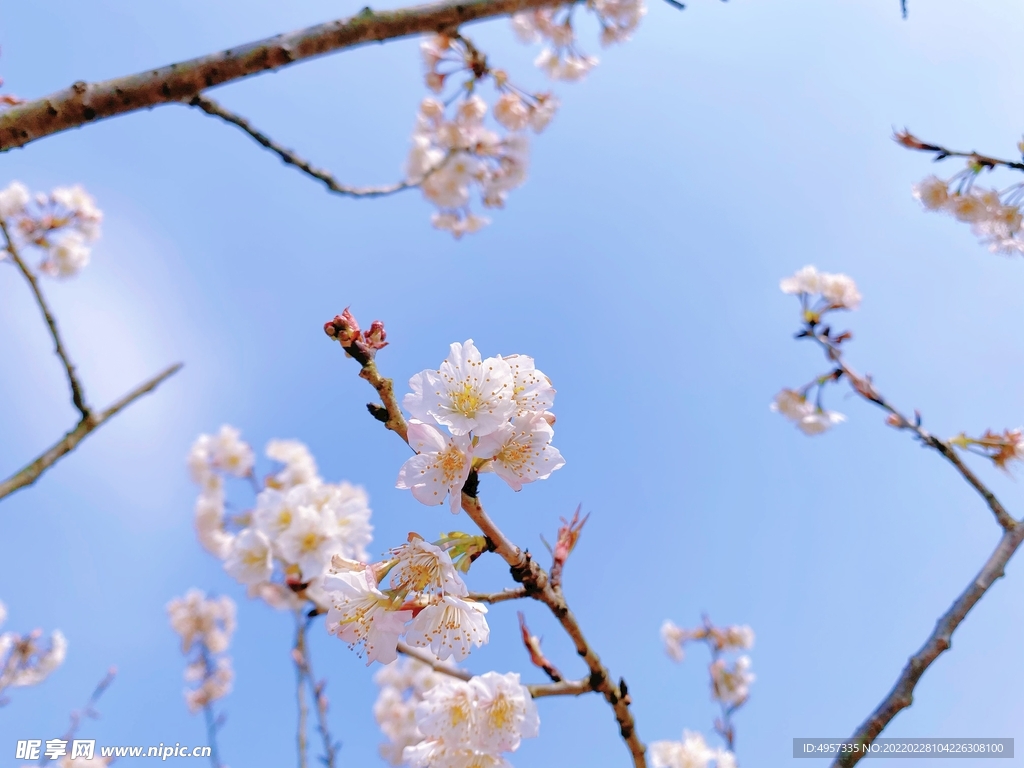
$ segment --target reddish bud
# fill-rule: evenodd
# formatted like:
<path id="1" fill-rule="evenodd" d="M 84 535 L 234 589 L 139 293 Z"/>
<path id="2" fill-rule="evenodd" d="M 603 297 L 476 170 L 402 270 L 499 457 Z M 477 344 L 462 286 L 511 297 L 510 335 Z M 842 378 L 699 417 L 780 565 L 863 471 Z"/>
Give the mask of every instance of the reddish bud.
<path id="1" fill-rule="evenodd" d="M 371 325 L 369 330 L 363 333 L 365 344 L 369 349 L 377 350 L 387 346 L 386 333 L 383 322 L 379 320 L 374 320 Z"/>

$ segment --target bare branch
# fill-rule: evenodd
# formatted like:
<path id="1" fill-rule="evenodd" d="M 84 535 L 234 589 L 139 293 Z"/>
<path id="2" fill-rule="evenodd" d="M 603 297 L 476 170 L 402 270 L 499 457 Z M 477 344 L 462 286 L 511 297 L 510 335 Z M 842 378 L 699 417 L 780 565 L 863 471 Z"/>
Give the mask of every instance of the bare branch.
<path id="1" fill-rule="evenodd" d="M 494 550 L 509 565 L 512 578 L 522 585 L 528 596 L 545 604 L 562 626 L 590 671 L 588 682 L 590 689 L 600 692 L 613 709 L 620 734 L 630 752 L 635 768 L 646 768 L 646 747 L 636 734 L 635 724 L 624 682 L 615 684 L 597 654 L 589 644 L 560 591 L 552 587 L 548 574 L 530 555 L 512 542 L 486 513 L 476 494 L 478 480 L 477 473 L 472 471 L 463 489 L 461 501 L 462 508 L 494 546 Z M 372 406 L 370 412 L 408 443 L 407 425 L 394 394 L 392 380 L 383 378 L 376 366 L 372 350 L 367 350 L 352 334 L 352 342 L 346 342 L 348 326 L 353 324 L 353 318 L 340 315 L 324 325 L 328 336 L 340 342 L 346 355 L 355 359 L 361 366 L 360 376 L 372 384 L 382 398 L 383 406 Z"/>
<path id="2" fill-rule="evenodd" d="M 300 667 L 310 688 L 310 692 L 316 707 L 318 731 L 323 742 L 324 754 L 319 760 L 328 768 L 335 768 L 336 760 L 336 745 L 330 733 L 327 714 L 329 706 L 325 692 L 326 680 L 316 680 L 312 667 L 309 645 L 303 641 L 302 652 L 293 654 L 295 663 Z M 310 617 L 306 622 L 303 631 L 308 628 Z"/>
<path id="3" fill-rule="evenodd" d="M 106 690 L 115 680 L 117 672 L 116 667 L 111 667 L 96 686 L 82 709 L 73 711 L 70 716 L 70 723 L 68 731 L 62 736 L 62 740 L 70 742 L 78 731 L 83 718 L 96 719 L 98 715 L 95 706 Z M 39 764 L 43 764 L 45 760 L 41 760 Z"/>
<path id="4" fill-rule="evenodd" d="M 980 154 L 974 151 L 968 151 L 951 150 L 939 145 L 924 142 L 905 130 L 895 132 L 893 137 L 896 142 L 908 149 L 935 154 L 934 161 L 940 161 L 951 157 L 958 158 L 965 158 L 972 164 L 982 168 L 991 169 L 997 167 L 1004 167 L 1024 172 L 1024 162 L 1006 160 Z"/>
<path id="5" fill-rule="evenodd" d="M 55 345 L 55 350 L 65 369 L 74 405 L 84 420 L 90 418 L 90 410 L 86 404 L 83 389 L 77 378 L 74 367 L 66 351 L 54 317 L 41 291 L 37 278 L 21 257 L 19 250 L 10 234 L 6 221 L 0 218 L 0 229 L 5 239 L 4 247 L 11 258 L 28 283 L 45 320 Z"/>
<path id="6" fill-rule="evenodd" d="M 356 187 L 342 184 L 331 174 L 314 166 L 308 161 L 278 143 L 254 127 L 244 118 L 226 109 L 218 103 L 204 96 L 196 95 L 188 104 L 236 126 L 246 133 L 258 143 L 280 157 L 282 161 L 323 183 L 329 191 L 343 196 L 361 198 L 369 198 L 385 196 L 408 189 L 417 187 L 430 173 L 417 180 L 407 180 L 388 185 L 367 187 Z"/>
<path id="7" fill-rule="evenodd" d="M 568 695 L 579 695 L 593 691 L 589 678 L 546 684 L 530 684 L 526 686 L 534 698 Z M 473 677 L 468 671 L 450 666 L 437 660 L 432 654 L 419 648 L 410 646 L 399 640 L 398 651 L 402 654 L 428 665 L 435 671 L 463 681 L 468 681 Z"/>
<path id="8" fill-rule="evenodd" d="M 120 78 L 92 84 L 80 81 L 47 97 L 13 106 L 0 114 L 0 152 L 19 147 L 43 137 L 99 120 L 167 103 L 188 102 L 206 89 L 322 55 L 372 42 L 379 42 L 413 35 L 454 29 L 469 22 L 531 9 L 563 4 L 561 0 L 443 0 L 439 2 L 388 11 L 374 11 L 367 7 L 355 16 L 318 25 L 235 47 L 213 54 Z"/>
<path id="9" fill-rule="evenodd" d="M 825 349 L 828 358 L 848 379 L 853 390 L 864 399 L 875 404 L 891 415 L 889 423 L 896 428 L 910 430 L 925 444 L 940 453 L 983 498 L 1004 531 L 1012 531 L 1017 524 L 1013 517 L 1007 512 L 999 500 L 961 460 L 951 445 L 922 428 L 917 417 L 912 420 L 900 412 L 880 394 L 869 377 L 860 375 L 843 360 L 841 351 L 832 339 L 822 335 L 817 331 L 813 331 L 809 336 Z"/>
<path id="10" fill-rule="evenodd" d="M 306 644 L 305 638 L 306 626 L 300 610 L 296 615 L 296 634 L 292 655 L 296 670 L 296 692 L 298 711 L 298 717 L 296 737 L 299 768 L 306 768 L 307 762 L 307 741 L 306 732 L 307 710 L 304 693 L 304 683 L 307 672 L 305 660 Z"/>
<path id="11" fill-rule="evenodd" d="M 977 575 L 938 621 L 933 631 L 919 651 L 910 658 L 889 694 L 852 736 L 848 742 L 865 745 L 870 744 L 899 712 L 912 704 L 914 688 L 927 668 L 944 652 L 950 648 L 953 633 L 970 611 L 996 581 L 1004 575 L 1005 566 L 1024 540 L 1024 524 L 1017 523 L 1013 528 L 1005 531 L 997 547 Z M 849 768 L 859 762 L 864 753 L 851 752 L 833 762 L 833 768 Z"/>
<path id="12" fill-rule="evenodd" d="M 48 469 L 64 456 L 76 448 L 83 439 L 108 420 L 139 398 L 153 390 L 165 380 L 181 369 L 182 364 L 177 363 L 137 387 L 98 415 L 94 413 L 83 419 L 57 443 L 25 467 L 7 479 L 0 483 L 0 500 L 18 490 L 32 484 Z"/>
<path id="13" fill-rule="evenodd" d="M 478 602 L 494 604 L 512 600 L 524 598 L 528 596 L 525 588 L 508 588 L 500 592 L 494 593 L 483 593 L 469 592 L 467 599 Z"/>

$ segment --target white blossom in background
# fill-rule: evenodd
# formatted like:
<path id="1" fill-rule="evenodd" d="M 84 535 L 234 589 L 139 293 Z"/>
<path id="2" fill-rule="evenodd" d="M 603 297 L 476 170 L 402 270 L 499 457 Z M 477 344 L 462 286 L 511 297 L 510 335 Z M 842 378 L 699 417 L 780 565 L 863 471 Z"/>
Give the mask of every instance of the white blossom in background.
<path id="1" fill-rule="evenodd" d="M 712 689 L 714 698 L 729 707 L 735 707 L 744 703 L 749 696 L 750 686 L 756 678 L 750 671 L 751 661 L 749 657 L 745 655 L 738 658 L 731 667 L 724 659 L 718 659 L 712 663 L 710 668 L 712 680 Z"/>
<path id="2" fill-rule="evenodd" d="M 1003 192 L 993 189 L 981 189 L 972 185 L 977 172 L 971 167 L 949 180 L 943 180 L 933 175 L 926 178 L 912 188 L 913 195 L 927 210 L 947 213 L 959 221 L 970 224 L 972 231 L 991 252 L 1007 255 L 1024 255 L 1024 236 L 1022 232 L 1023 216 L 1020 205 L 1024 189 L 1018 184 Z M 951 192 L 950 186 L 955 184 L 957 188 Z"/>
<path id="3" fill-rule="evenodd" d="M 437 370 L 425 370 L 410 378 L 410 393 L 403 398 L 403 406 L 413 417 L 409 422 L 409 444 L 418 453 L 403 464 L 395 487 L 411 490 L 415 498 L 426 505 L 441 505 L 447 496 L 452 512 L 457 513 L 461 506 L 461 490 L 474 467 L 480 472 L 493 472 L 518 491 L 527 483 L 546 478 L 566 462 L 552 445 L 554 416 L 550 412 L 556 394 L 549 379 L 536 368 L 532 358 L 522 355 L 483 357 L 471 339 L 462 344 L 452 343 L 449 355 Z M 440 429 L 448 429 L 447 437 Z"/>
<path id="4" fill-rule="evenodd" d="M 402 709 L 391 703 L 393 715 L 408 718 L 408 707 L 414 703 L 415 731 L 407 723 L 403 729 L 393 728 L 407 743 L 417 735 L 423 736 L 418 743 L 410 743 L 403 749 L 402 760 L 412 768 L 455 768 L 499 766 L 510 766 L 503 754 L 517 750 L 522 739 L 536 737 L 539 732 L 539 716 L 532 698 L 516 673 L 501 674 L 490 672 L 465 681 L 448 676 L 432 681 L 430 686 L 414 691 L 412 696 L 402 700 Z M 389 695 L 389 701 L 397 703 L 395 695 Z"/>
<path id="5" fill-rule="evenodd" d="M 48 644 L 43 643 L 43 632 L 37 628 L 24 636 L 11 631 L 0 633 L 0 705 L 4 702 L 3 691 L 8 688 L 28 687 L 41 683 L 63 664 L 67 650 L 67 641 L 62 632 L 56 630 L 51 633 Z M 0 602 L 0 627 L 6 619 L 6 607 Z"/>
<path id="6" fill-rule="evenodd" d="M 735 768 L 736 764 L 734 754 L 722 749 L 713 749 L 707 745 L 702 734 L 698 732 L 684 731 L 682 741 L 657 741 L 650 744 L 648 754 L 652 768 L 722 768 Z"/>
<path id="7" fill-rule="evenodd" d="M 850 277 L 844 274 L 822 273 L 812 266 L 806 266 L 791 276 L 780 281 L 780 288 L 783 293 L 796 295 L 811 301 L 819 298 L 818 313 L 833 309 L 858 309 L 862 298 L 855 283 Z"/>
<path id="8" fill-rule="evenodd" d="M 491 222 L 474 212 L 471 204 L 475 198 L 486 208 L 503 208 L 509 192 L 525 182 L 529 161 L 529 148 L 525 130 L 541 132 L 553 118 L 559 102 L 549 93 L 529 93 L 513 85 L 504 70 L 490 68 L 485 57 L 464 37 L 438 34 L 420 44 L 426 70 L 426 86 L 435 93 L 441 94 L 458 78 L 452 98 L 425 98 L 420 105 L 406 167 L 407 177 L 419 186 L 424 197 L 438 209 L 431 219 L 434 227 L 450 232 L 456 239 L 479 230 Z M 489 81 L 497 96 L 492 107 L 480 94 L 484 81 Z M 487 121 L 488 112 L 493 116 L 493 124 Z"/>
<path id="9" fill-rule="evenodd" d="M 209 598 L 199 589 L 191 589 L 182 597 L 173 599 L 166 605 L 171 627 L 180 636 L 182 652 L 190 659 L 185 672 L 186 682 L 193 684 L 184 691 L 187 708 L 194 714 L 230 692 L 233 680 L 230 658 L 225 655 L 236 625 L 236 605 L 229 597 Z"/>
<path id="10" fill-rule="evenodd" d="M 833 426 L 845 421 L 845 416 L 840 413 L 822 409 L 807 400 L 806 396 L 789 389 L 783 389 L 777 394 L 775 399 L 770 405 L 771 410 L 780 414 L 791 421 L 805 434 L 811 436 L 824 433 Z"/>
<path id="11" fill-rule="evenodd" d="M 324 608 L 321 583 L 334 555 L 363 562 L 368 558 L 366 550 L 372 539 L 371 512 L 366 491 L 347 482 L 327 483 L 317 473 L 317 463 L 306 446 L 296 440 L 271 440 L 266 447 L 266 456 L 282 466 L 265 477 L 262 487 L 256 479 L 254 452 L 233 427 L 223 426 L 216 436 L 201 435 L 192 447 L 187 461 L 192 478 L 200 488 L 195 515 L 196 536 L 206 549 L 223 561 L 227 573 L 249 588 L 249 594 L 278 609 L 296 609 L 310 600 Z M 242 513 L 228 516 L 224 480 L 232 478 L 245 479 L 255 498 L 247 510 L 243 504 L 231 505 Z"/>
<path id="12" fill-rule="evenodd" d="M 374 676 L 374 681 L 381 689 L 372 709 L 376 721 L 388 741 L 379 746 L 380 755 L 393 766 L 403 765 L 403 748 L 418 744 L 425 738 L 417 725 L 416 708 L 426 692 L 449 677 L 424 663 L 408 657 L 403 657 L 381 668 Z"/>
<path id="13" fill-rule="evenodd" d="M 98 240 L 103 215 L 90 195 L 80 186 L 55 188 L 49 195 L 42 193 L 33 196 L 21 182 L 14 182 L 0 192 L 0 215 L 10 236 L 23 252 L 30 248 L 41 254 L 37 267 L 39 272 L 48 276 L 62 279 L 77 275 L 90 261 L 91 251 L 90 244 Z"/>

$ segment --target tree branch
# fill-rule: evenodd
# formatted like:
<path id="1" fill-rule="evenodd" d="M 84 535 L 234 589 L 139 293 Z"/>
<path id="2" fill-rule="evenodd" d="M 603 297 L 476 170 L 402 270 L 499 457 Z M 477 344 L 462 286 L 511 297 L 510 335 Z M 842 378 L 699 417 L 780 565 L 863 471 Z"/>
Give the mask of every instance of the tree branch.
<path id="1" fill-rule="evenodd" d="M 323 183 L 329 191 L 343 196 L 361 198 L 381 197 L 419 186 L 436 168 L 416 180 L 407 180 L 388 185 L 365 187 L 358 187 L 342 184 L 331 174 L 314 166 L 308 161 L 278 143 L 254 127 L 244 118 L 226 109 L 218 103 L 204 96 L 197 95 L 188 103 L 212 116 L 217 117 L 239 128 L 261 145 L 277 155 L 285 163 Z"/>
<path id="2" fill-rule="evenodd" d="M 305 650 L 305 633 L 306 627 L 301 612 L 296 612 L 296 635 L 295 642 L 292 652 L 293 661 L 295 665 L 297 682 L 296 692 L 298 711 L 297 731 L 296 736 L 299 768 L 306 768 L 307 762 L 307 742 L 306 731 L 307 707 L 305 700 L 303 683 L 307 673 L 307 668 L 304 661 Z"/>
<path id="3" fill-rule="evenodd" d="M 912 704 L 914 688 L 926 669 L 944 652 L 950 648 L 953 633 L 969 612 L 996 581 L 1004 575 L 1005 566 L 1024 540 L 1024 524 L 1018 523 L 1011 529 L 1005 531 L 998 545 L 978 574 L 939 620 L 930 636 L 918 652 L 910 658 L 889 694 L 850 738 L 849 742 L 864 745 L 870 744 L 899 712 Z M 857 763 L 864 754 L 860 752 L 851 752 L 833 762 L 833 768 L 849 768 Z"/>
<path id="4" fill-rule="evenodd" d="M 1000 166 L 1024 172 L 1024 162 L 1013 161 L 996 158 L 972 151 L 968 152 L 948 149 L 942 146 L 923 142 L 908 131 L 904 130 L 895 132 L 893 137 L 896 142 L 909 149 L 935 154 L 934 161 L 940 161 L 951 157 L 958 158 L 964 158 L 981 168 L 991 169 Z"/>
<path id="5" fill-rule="evenodd" d="M 926 445 L 940 453 L 983 498 L 1004 531 L 1012 531 L 1017 524 L 1013 517 L 1007 512 L 999 500 L 961 460 L 951 445 L 922 428 L 917 417 L 912 421 L 899 411 L 880 394 L 869 377 L 860 375 L 843 361 L 841 351 L 831 338 L 822 336 L 816 331 L 812 331 L 809 336 L 825 349 L 827 358 L 848 378 L 853 390 L 864 399 L 875 404 L 891 415 L 890 425 L 896 428 L 910 430 Z"/>
<path id="6" fill-rule="evenodd" d="M 323 743 L 324 753 L 320 760 L 326 768 L 335 768 L 336 754 L 336 745 L 329 731 L 328 716 L 328 702 L 324 691 L 326 680 L 316 680 L 311 663 L 309 644 L 304 642 L 302 652 L 295 655 L 295 661 L 305 675 L 316 708 L 317 718 L 317 727 Z M 304 628 L 308 628 L 309 618 Z"/>
<path id="7" fill-rule="evenodd" d="M 140 385 L 99 414 L 92 413 L 81 421 L 59 441 L 32 462 L 0 484 L 0 500 L 18 490 L 32 484 L 48 469 L 64 456 L 76 448 L 83 439 L 108 420 L 139 398 L 153 390 L 182 367 L 180 363 L 171 366 L 159 374 Z"/>
<path id="8" fill-rule="evenodd" d="M 65 369 L 74 405 L 84 420 L 90 418 L 90 408 L 86 405 L 83 388 L 77 378 L 74 367 L 66 351 L 54 317 L 43 295 L 36 277 L 21 257 L 19 250 L 10 234 L 6 221 L 0 218 L 0 228 L 5 240 L 4 247 L 16 266 L 28 283 L 45 320 L 55 345 L 55 350 Z"/>
<path id="9" fill-rule="evenodd" d="M 0 114 L 0 152 L 23 146 L 35 140 L 88 123 L 163 104 L 189 101 L 206 89 L 322 55 L 368 43 L 455 28 L 469 22 L 531 9 L 562 4 L 562 0 L 443 0 L 439 2 L 388 11 L 374 11 L 366 7 L 357 15 L 242 45 L 220 52 L 128 76 L 91 84 L 80 81 L 47 97 L 13 106 Z"/>
<path id="10" fill-rule="evenodd" d="M 545 604 L 560 623 L 573 642 L 578 655 L 583 659 L 590 671 L 588 682 L 590 689 L 600 692 L 613 709 L 620 734 L 630 752 L 635 768 L 646 768 L 645 746 L 637 735 L 624 680 L 617 684 L 611 680 L 610 674 L 586 639 L 576 619 L 560 591 L 552 587 L 547 572 L 531 556 L 513 543 L 485 512 L 477 496 L 467 493 L 466 488 L 476 488 L 476 472 L 472 471 L 463 491 L 461 501 L 462 508 L 494 546 L 494 551 L 505 560 L 515 581 L 523 585 L 526 595 Z M 407 425 L 394 393 L 392 380 L 383 378 L 374 361 L 373 354 L 355 344 L 342 344 L 342 350 L 361 365 L 360 376 L 370 383 L 382 398 L 384 414 L 379 416 L 372 407 L 370 411 L 408 443 Z M 326 325 L 335 332 L 328 335 L 340 342 L 333 320 Z"/>
<path id="11" fill-rule="evenodd" d="M 526 686 L 534 698 L 568 695 L 576 696 L 593 691 L 589 677 L 577 680 L 562 681 L 558 683 L 542 684 L 530 684 Z M 427 665 L 437 672 L 466 682 L 472 678 L 472 674 L 465 670 L 451 666 L 439 661 L 431 654 L 421 649 L 407 645 L 403 640 L 398 642 L 398 651 L 407 656 Z"/>
<path id="12" fill-rule="evenodd" d="M 527 597 L 527 593 L 525 588 L 520 587 L 518 588 L 508 588 L 500 592 L 494 593 L 485 593 L 469 592 L 467 599 L 477 602 L 493 604 L 499 603 L 511 600 L 520 599 Z"/>

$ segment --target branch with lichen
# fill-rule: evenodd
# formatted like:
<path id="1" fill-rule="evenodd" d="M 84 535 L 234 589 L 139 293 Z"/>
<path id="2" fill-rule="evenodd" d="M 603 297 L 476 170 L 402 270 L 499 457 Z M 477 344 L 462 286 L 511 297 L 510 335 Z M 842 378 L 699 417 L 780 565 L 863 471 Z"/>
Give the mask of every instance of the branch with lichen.
<path id="1" fill-rule="evenodd" d="M 515 582 L 521 585 L 527 596 L 545 604 L 561 625 L 589 670 L 588 689 L 601 693 L 613 710 L 620 734 L 630 753 L 635 768 L 646 768 L 645 746 L 637 735 L 627 687 L 623 678 L 616 683 L 586 638 L 577 620 L 559 589 L 552 584 L 548 572 L 533 559 L 531 555 L 514 544 L 486 512 L 478 496 L 479 477 L 475 468 L 470 474 L 461 492 L 461 508 L 470 517 L 493 547 L 493 551 L 505 561 Z M 348 309 L 324 325 L 325 333 L 338 342 L 346 355 L 356 360 L 361 366 L 360 376 L 374 386 L 381 398 L 381 403 L 368 405 L 369 412 L 408 443 L 408 427 L 394 394 L 393 381 L 381 376 L 374 360 L 376 352 L 386 344 L 383 324 L 376 320 L 369 331 L 362 330 Z"/>

